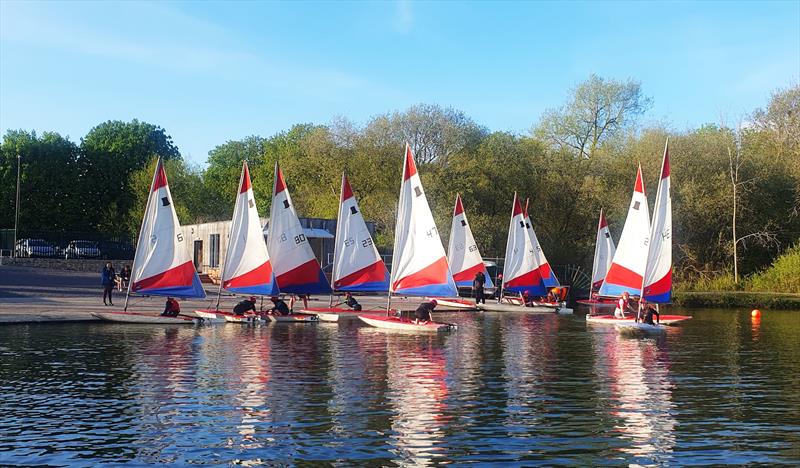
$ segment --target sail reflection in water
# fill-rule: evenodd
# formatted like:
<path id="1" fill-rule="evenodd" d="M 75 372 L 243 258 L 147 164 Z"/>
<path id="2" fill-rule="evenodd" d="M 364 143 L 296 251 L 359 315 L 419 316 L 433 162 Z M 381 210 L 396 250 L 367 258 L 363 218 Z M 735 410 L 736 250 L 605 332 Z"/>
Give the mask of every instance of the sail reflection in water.
<path id="1" fill-rule="evenodd" d="M 667 353 L 659 348 L 667 344 L 663 337 L 656 339 L 644 339 L 626 336 L 609 327 L 590 330 L 594 341 L 596 373 L 608 414 L 618 420 L 614 427 L 621 439 L 630 443 L 619 446 L 620 458 L 630 463 L 639 464 L 668 463 L 675 444 L 675 433 L 676 423 L 672 398 L 673 385 L 669 376 L 669 363 Z"/>

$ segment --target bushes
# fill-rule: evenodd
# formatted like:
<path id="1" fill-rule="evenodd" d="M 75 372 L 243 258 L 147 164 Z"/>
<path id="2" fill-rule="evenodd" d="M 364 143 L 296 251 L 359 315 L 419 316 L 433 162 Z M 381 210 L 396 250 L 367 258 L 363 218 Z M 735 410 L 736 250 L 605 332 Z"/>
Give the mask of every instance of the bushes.
<path id="1" fill-rule="evenodd" d="M 778 291 L 790 293 L 800 293 L 800 242 L 789 249 L 774 262 L 772 266 L 761 272 L 754 274 L 748 281 L 748 289 L 755 291 Z"/>

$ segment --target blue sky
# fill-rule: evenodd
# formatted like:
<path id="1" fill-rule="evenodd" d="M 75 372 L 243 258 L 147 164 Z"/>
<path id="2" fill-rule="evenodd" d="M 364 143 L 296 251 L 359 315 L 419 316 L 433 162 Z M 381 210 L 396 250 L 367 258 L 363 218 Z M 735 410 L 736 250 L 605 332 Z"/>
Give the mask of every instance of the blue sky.
<path id="1" fill-rule="evenodd" d="M 187 159 L 202 164 L 213 146 L 253 134 L 268 136 L 301 122 L 325 123 L 342 115 L 361 125 L 374 115 L 424 102 L 456 107 L 490 129 L 526 133 L 545 109 L 563 104 L 571 87 L 595 73 L 606 78 L 639 80 L 654 104 L 645 119 L 667 123 L 677 131 L 726 118 L 729 122 L 765 104 L 774 90 L 800 82 L 800 0 L 772 2 L 390 2 L 22 2 L 4 0 L 0 2 L 0 129 L 55 130 L 77 142 L 92 126 L 110 119 L 139 119 L 165 127 Z"/>

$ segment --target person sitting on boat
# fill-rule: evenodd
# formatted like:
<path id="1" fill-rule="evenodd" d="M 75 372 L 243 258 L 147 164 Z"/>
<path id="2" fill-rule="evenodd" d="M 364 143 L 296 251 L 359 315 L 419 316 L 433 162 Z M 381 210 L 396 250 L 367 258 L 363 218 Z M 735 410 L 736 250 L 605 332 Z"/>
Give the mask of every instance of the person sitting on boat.
<path id="1" fill-rule="evenodd" d="M 274 315 L 280 315 L 284 316 L 286 315 L 290 315 L 291 311 L 285 301 L 276 296 L 272 296 L 271 300 L 273 303 L 273 308 L 268 311 L 269 314 Z"/>
<path id="2" fill-rule="evenodd" d="M 553 303 L 559 302 L 558 301 L 559 297 L 557 293 L 558 289 L 556 288 L 551 288 L 548 292 L 546 298 L 546 302 Z"/>
<path id="3" fill-rule="evenodd" d="M 630 303 L 630 295 L 628 291 L 625 291 L 617 301 L 617 306 L 614 313 L 615 318 L 626 318 L 625 312 L 629 311 L 633 314 L 637 314 Z"/>
<path id="4" fill-rule="evenodd" d="M 168 297 L 165 304 L 165 308 L 161 315 L 168 317 L 175 317 L 179 315 L 180 311 L 180 306 L 177 300 L 171 297 Z"/>
<path id="5" fill-rule="evenodd" d="M 639 302 L 641 302 L 641 308 L 639 313 L 643 316 L 642 322 L 650 325 L 660 324 L 660 315 L 657 308 L 655 304 L 648 303 L 643 299 Z M 657 316 L 655 324 L 653 320 L 653 315 Z M 637 316 L 637 321 L 639 319 Z"/>
<path id="6" fill-rule="evenodd" d="M 484 290 L 484 286 L 486 281 L 485 274 L 481 271 L 477 272 L 473 281 L 473 290 L 476 302 L 477 305 L 482 302 L 485 304 Z"/>
<path id="7" fill-rule="evenodd" d="M 257 300 L 255 296 L 250 296 L 249 298 L 241 301 L 233 307 L 233 314 L 240 316 L 244 316 L 249 310 L 256 314 L 256 309 L 255 304 Z"/>
<path id="8" fill-rule="evenodd" d="M 532 306 L 533 300 L 528 290 L 524 290 L 522 293 L 522 305 L 526 307 Z"/>
<path id="9" fill-rule="evenodd" d="M 415 310 L 415 318 L 413 323 L 418 324 L 426 324 L 431 321 L 431 312 L 433 312 L 438 303 L 434 298 L 429 301 L 424 302 Z"/>
<path id="10" fill-rule="evenodd" d="M 356 311 L 361 311 L 362 307 L 350 292 L 346 292 L 345 297 L 345 301 L 344 303 L 349 307 Z"/>

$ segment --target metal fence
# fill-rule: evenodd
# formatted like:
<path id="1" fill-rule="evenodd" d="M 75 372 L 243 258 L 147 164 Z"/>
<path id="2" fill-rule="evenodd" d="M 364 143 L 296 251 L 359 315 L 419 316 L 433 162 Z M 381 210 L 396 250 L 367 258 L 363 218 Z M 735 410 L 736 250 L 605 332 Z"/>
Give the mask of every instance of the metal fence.
<path id="1" fill-rule="evenodd" d="M 14 229 L 0 229 L 0 251 L 9 252 L 15 257 L 65 258 L 70 259 L 84 258 L 129 260 L 133 258 L 135 251 L 133 244 L 128 236 L 112 236 L 108 234 L 93 232 L 50 231 L 28 230 L 20 230 L 14 243 Z"/>

